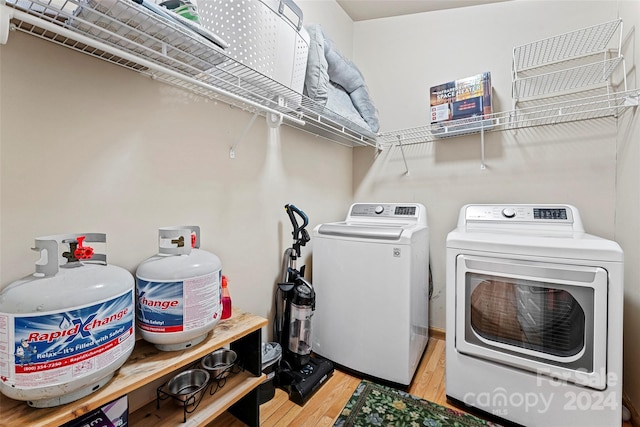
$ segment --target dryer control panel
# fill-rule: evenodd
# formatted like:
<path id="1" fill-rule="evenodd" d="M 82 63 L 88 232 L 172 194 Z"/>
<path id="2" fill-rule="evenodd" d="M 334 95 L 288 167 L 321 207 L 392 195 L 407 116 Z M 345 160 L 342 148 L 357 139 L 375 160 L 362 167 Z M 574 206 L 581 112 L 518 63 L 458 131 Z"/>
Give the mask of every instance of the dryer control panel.
<path id="1" fill-rule="evenodd" d="M 528 205 L 517 204 L 513 205 L 468 205 L 463 208 L 459 220 L 459 225 L 468 225 L 474 223 L 491 223 L 496 225 L 512 223 L 529 224 L 533 226 L 537 224 L 543 224 L 548 225 L 553 224 L 580 229 L 582 226 L 578 212 L 576 208 L 570 205 Z"/>

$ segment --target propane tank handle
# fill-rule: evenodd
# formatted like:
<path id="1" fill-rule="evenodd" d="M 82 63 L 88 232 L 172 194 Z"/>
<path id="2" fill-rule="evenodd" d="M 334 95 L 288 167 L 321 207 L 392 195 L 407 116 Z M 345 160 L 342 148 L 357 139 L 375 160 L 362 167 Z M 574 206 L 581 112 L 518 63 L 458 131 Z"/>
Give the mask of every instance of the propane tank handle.
<path id="1" fill-rule="evenodd" d="M 200 248 L 200 226 L 174 226 L 172 227 L 165 227 L 159 228 L 159 253 L 163 254 L 180 255 L 187 255 L 191 253 L 192 248 Z"/>
<path id="2" fill-rule="evenodd" d="M 60 247 L 64 241 L 81 239 L 81 241 L 95 243 L 106 243 L 106 233 L 78 233 L 76 234 L 54 235 L 39 237 L 35 238 L 35 246 L 31 249 L 40 253 L 40 258 L 35 264 L 36 273 L 46 276 L 53 276 L 58 273 L 59 267 L 62 262 L 59 255 Z M 106 265 L 106 254 L 98 253 L 94 253 L 90 260 L 85 260 L 88 262 L 102 264 Z"/>

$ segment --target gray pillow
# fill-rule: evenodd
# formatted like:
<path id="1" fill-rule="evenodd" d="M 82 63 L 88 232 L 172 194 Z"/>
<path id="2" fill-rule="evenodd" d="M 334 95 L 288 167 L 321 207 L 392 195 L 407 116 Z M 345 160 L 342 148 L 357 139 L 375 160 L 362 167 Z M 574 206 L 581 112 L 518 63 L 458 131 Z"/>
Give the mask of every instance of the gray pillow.
<path id="1" fill-rule="evenodd" d="M 303 93 L 312 100 L 324 106 L 327 102 L 329 81 L 328 66 L 325 56 L 325 40 L 320 25 L 310 25 L 305 27 L 310 37 L 307 65 Z"/>
<path id="2" fill-rule="evenodd" d="M 341 86 L 350 96 L 354 106 L 358 111 L 362 117 L 368 124 L 372 132 L 377 132 L 379 128 L 378 112 L 373 103 L 363 77 L 359 69 L 353 62 L 346 58 L 334 47 L 333 42 L 329 39 L 325 37 L 325 54 L 328 66 L 328 73 L 330 81 Z"/>
<path id="3" fill-rule="evenodd" d="M 359 112 L 354 106 L 349 94 L 343 89 L 332 83 L 330 83 L 328 87 L 328 99 L 326 104 L 326 108 L 344 118 L 349 120 L 358 126 L 365 130 L 369 130 L 369 125 L 362 117 Z"/>
<path id="4" fill-rule="evenodd" d="M 372 132 L 378 132 L 379 128 L 379 123 L 378 112 L 371 99 L 366 85 L 362 85 L 349 94 L 354 105 L 362 117 L 368 124 Z"/>
<path id="5" fill-rule="evenodd" d="M 320 24 L 310 24 L 305 27 L 309 34 L 310 38 L 309 54 L 307 64 L 307 74 L 305 79 L 304 94 L 314 101 L 327 106 L 327 99 L 335 93 L 330 87 L 330 83 L 341 87 L 349 96 L 353 105 L 361 117 L 365 121 L 372 132 L 377 132 L 379 128 L 378 112 L 373 103 L 361 72 L 353 62 L 343 56 L 334 46 L 332 41 L 327 38 Z M 343 99 L 339 99 L 334 105 L 344 105 Z M 359 121 L 351 120 L 360 125 Z M 340 110 L 335 113 L 342 114 Z"/>

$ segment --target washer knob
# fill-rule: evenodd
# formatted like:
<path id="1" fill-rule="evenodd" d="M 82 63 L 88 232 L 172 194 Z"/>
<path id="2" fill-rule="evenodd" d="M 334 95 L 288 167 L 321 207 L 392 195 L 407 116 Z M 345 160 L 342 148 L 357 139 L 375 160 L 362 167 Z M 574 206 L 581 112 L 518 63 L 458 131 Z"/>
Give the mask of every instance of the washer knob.
<path id="1" fill-rule="evenodd" d="M 515 217 L 516 213 L 516 212 L 514 209 L 510 208 L 504 208 L 502 211 L 502 215 L 507 218 L 511 218 Z"/>
<path id="2" fill-rule="evenodd" d="M 383 213 L 384 209 L 384 207 L 380 205 L 379 205 L 375 207 L 374 211 L 376 214 L 380 214 Z"/>

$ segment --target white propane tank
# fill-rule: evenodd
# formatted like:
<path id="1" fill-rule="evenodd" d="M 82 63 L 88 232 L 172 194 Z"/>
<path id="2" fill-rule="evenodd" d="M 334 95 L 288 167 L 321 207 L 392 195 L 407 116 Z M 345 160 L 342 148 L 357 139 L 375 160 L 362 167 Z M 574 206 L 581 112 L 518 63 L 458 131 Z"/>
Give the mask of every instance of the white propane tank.
<path id="1" fill-rule="evenodd" d="M 106 264 L 106 254 L 98 253 L 83 243 L 106 243 L 106 235 L 101 233 L 58 235 L 35 238 L 34 250 L 40 252 L 41 257 L 36 263 L 36 272 L 5 287 L 0 293 L 0 392 L 13 399 L 27 401 L 30 406 L 42 408 L 65 404 L 89 395 L 106 384 L 118 368 L 123 365 L 133 350 L 135 342 L 134 291 L 134 279 L 131 273 L 122 268 Z"/>
<path id="2" fill-rule="evenodd" d="M 216 255 L 200 249 L 200 230 L 198 226 L 179 226 L 159 228 L 159 253 L 141 263 L 136 270 L 137 309 L 136 314 L 138 330 L 143 339 L 155 345 L 159 350 L 166 351 L 181 350 L 197 344 L 205 340 L 209 332 L 213 330 L 222 315 L 221 292 L 221 280 L 222 272 L 221 261 Z"/>

